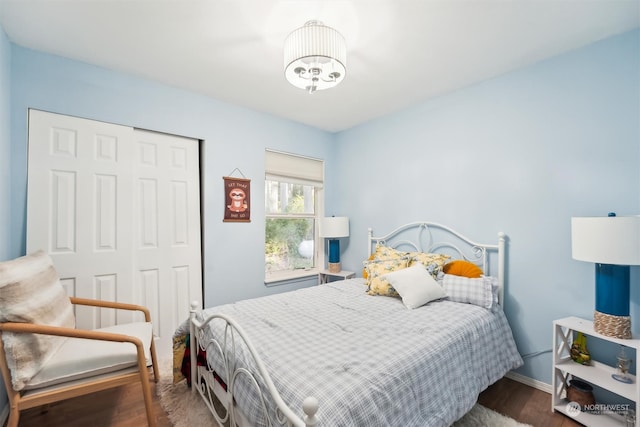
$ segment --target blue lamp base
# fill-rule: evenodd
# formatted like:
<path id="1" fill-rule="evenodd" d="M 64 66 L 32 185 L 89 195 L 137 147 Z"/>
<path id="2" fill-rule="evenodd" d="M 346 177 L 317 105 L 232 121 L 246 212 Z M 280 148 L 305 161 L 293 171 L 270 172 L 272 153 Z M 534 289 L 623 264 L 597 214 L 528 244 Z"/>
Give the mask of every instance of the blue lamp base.
<path id="1" fill-rule="evenodd" d="M 329 239 L 328 243 L 329 247 L 329 251 L 328 270 L 331 272 L 336 273 L 341 271 L 340 257 L 339 240 L 337 239 Z"/>
<path id="2" fill-rule="evenodd" d="M 595 331 L 603 335 L 624 339 L 631 339 L 630 298 L 630 267 L 626 266 L 605 264 L 596 263 L 596 311 L 594 315 L 594 327 Z"/>

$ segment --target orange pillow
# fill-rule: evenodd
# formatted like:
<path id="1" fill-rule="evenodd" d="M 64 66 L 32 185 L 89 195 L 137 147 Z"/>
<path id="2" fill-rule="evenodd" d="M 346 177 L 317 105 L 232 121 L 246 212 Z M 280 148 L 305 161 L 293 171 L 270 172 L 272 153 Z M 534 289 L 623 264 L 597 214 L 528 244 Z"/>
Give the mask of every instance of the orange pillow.
<path id="1" fill-rule="evenodd" d="M 456 260 L 448 263 L 444 265 L 443 270 L 444 273 L 453 275 L 471 278 L 479 278 L 483 275 L 483 271 L 475 264 L 471 262 L 464 260 Z"/>

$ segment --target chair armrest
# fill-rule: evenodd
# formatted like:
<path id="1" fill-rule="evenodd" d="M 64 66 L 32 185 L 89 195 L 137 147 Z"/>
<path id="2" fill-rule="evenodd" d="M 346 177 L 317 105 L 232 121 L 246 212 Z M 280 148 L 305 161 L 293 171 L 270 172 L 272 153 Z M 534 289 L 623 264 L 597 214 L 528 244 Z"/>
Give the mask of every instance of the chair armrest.
<path id="1" fill-rule="evenodd" d="M 5 322 L 0 324 L 0 331 L 4 331 L 16 333 L 28 333 L 59 336 L 77 338 L 82 338 L 96 340 L 120 342 L 129 342 L 142 349 L 143 343 L 139 338 L 123 334 L 119 334 L 100 331 L 78 329 L 46 325 L 26 323 L 16 322 Z"/>
<path id="2" fill-rule="evenodd" d="M 143 306 L 118 302 L 107 301 L 74 297 L 69 297 L 72 304 L 78 305 L 82 305 L 98 307 L 119 309 L 135 311 L 140 311 L 144 313 L 146 323 L 147 322 L 151 322 L 151 318 L 149 309 Z"/>

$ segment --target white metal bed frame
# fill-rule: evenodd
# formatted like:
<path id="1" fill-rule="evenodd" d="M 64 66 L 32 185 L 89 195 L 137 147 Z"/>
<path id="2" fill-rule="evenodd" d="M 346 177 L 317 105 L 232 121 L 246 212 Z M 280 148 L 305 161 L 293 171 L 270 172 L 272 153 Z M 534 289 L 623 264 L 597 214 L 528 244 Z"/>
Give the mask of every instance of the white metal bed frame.
<path id="1" fill-rule="evenodd" d="M 483 244 L 475 242 L 454 230 L 441 224 L 432 222 L 412 222 L 399 227 L 384 236 L 374 237 L 372 228 L 368 228 L 368 255 L 370 256 L 376 245 L 380 244 L 402 250 L 407 250 L 431 253 L 445 253 L 451 255 L 453 259 L 461 259 L 469 261 L 481 267 L 485 275 L 493 275 L 498 278 L 499 296 L 499 303 L 503 305 L 505 277 L 505 253 L 506 235 L 503 231 L 498 233 L 498 244 Z M 495 273 L 490 262 L 490 253 L 497 253 L 497 266 Z M 415 232 L 414 239 L 410 240 L 406 239 L 411 232 Z"/>
<path id="2" fill-rule="evenodd" d="M 190 312 L 190 346 L 192 393 L 198 392 L 220 426 L 229 421 L 231 426 L 239 426 L 243 427 L 251 425 L 234 400 L 234 386 L 238 377 L 247 376 L 261 398 L 263 414 L 269 425 L 308 427 L 316 426 L 319 422 L 316 415 L 319 405 L 317 399 L 311 396 L 304 400 L 302 409 L 304 414 L 302 418 L 284 402 L 276 388 L 265 366 L 247 334 L 237 322 L 228 316 L 220 314 L 213 315 L 201 321 L 196 316 L 200 306 L 199 302 L 192 302 Z M 413 222 L 404 225 L 383 236 L 374 237 L 372 229 L 368 228 L 368 255 L 372 254 L 372 249 L 379 243 L 402 250 L 407 247 L 412 251 L 446 253 L 457 259 L 463 259 L 476 263 L 488 275 L 493 273 L 489 258 L 490 252 L 497 252 L 497 273 L 499 292 L 499 303 L 503 304 L 505 265 L 505 246 L 506 236 L 503 232 L 498 233 L 498 244 L 480 244 L 441 224 L 429 222 Z M 217 373 L 227 386 L 226 391 L 214 377 L 212 368 L 207 361 L 207 366 L 197 366 L 197 350 L 206 350 L 208 355 L 215 351 L 222 359 L 225 372 Z M 205 328 L 213 321 L 224 322 L 224 337 L 223 341 L 211 340 L 205 341 Z M 253 363 L 253 372 L 240 364 L 235 357 L 235 349 L 241 345 L 245 346 Z M 276 405 L 275 413 L 270 413 L 266 403 L 268 395 Z M 267 388 L 267 394 L 263 393 L 256 378 L 260 378 L 262 382 Z M 413 232 L 417 233 L 415 240 L 408 240 L 405 235 Z"/>
<path id="3" fill-rule="evenodd" d="M 233 394 L 235 382 L 238 377 L 244 375 L 248 376 L 261 397 L 263 414 L 270 424 L 285 426 L 308 427 L 316 426 L 318 422 L 315 414 L 318 409 L 318 401 L 313 397 L 307 397 L 303 403 L 304 420 L 299 417 L 282 399 L 273 382 L 267 370 L 249 338 L 240 325 L 228 316 L 220 314 L 213 315 L 201 322 L 195 317 L 199 307 L 199 302 L 192 302 L 190 312 L 190 352 L 192 393 L 198 392 L 218 423 L 223 426 L 227 421 L 232 426 L 250 426 L 251 424 L 237 406 Z M 227 387 L 226 391 L 214 377 L 212 366 L 197 366 L 197 353 L 200 349 L 208 352 L 213 349 L 224 359 L 225 372 L 220 374 Z M 204 343 L 204 329 L 208 324 L 217 319 L 225 322 L 225 339 L 221 342 L 210 340 Z M 249 351 L 257 372 L 252 372 L 243 366 L 238 366 L 238 361 L 235 357 L 236 342 L 242 342 Z M 266 402 L 266 397 L 258 385 L 256 375 L 260 377 L 268 389 L 269 394 L 277 406 L 275 414 L 269 414 Z M 230 347 L 231 351 L 224 351 Z"/>

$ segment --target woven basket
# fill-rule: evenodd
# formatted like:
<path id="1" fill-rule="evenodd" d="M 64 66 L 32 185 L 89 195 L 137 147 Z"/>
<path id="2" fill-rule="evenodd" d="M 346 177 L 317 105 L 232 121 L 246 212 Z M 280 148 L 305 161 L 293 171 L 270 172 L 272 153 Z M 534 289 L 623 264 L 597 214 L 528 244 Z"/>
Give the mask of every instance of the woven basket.
<path id="1" fill-rule="evenodd" d="M 567 395 L 567 399 L 571 402 L 575 402 L 579 404 L 581 408 L 585 409 L 584 408 L 595 404 L 595 398 L 593 392 L 593 387 L 589 384 L 581 380 L 575 378 L 570 381 L 566 391 Z"/>
<path id="2" fill-rule="evenodd" d="M 623 339 L 632 339 L 631 330 L 631 316 L 617 316 L 595 311 L 594 316 L 594 327 L 595 331 L 603 335 Z"/>

